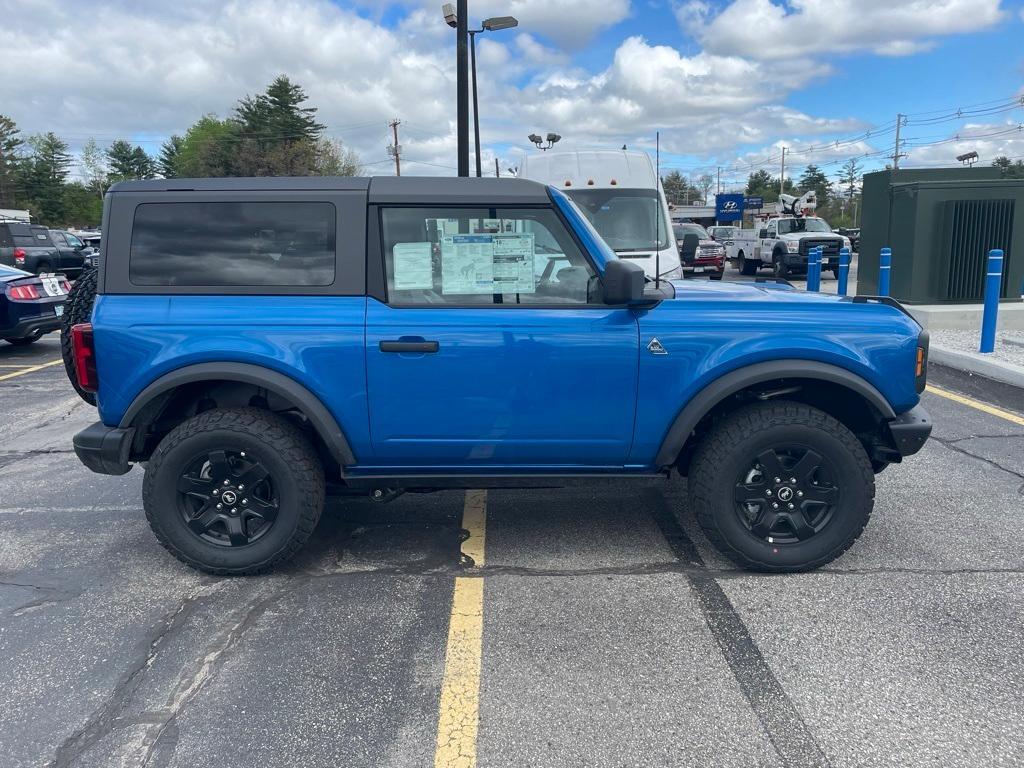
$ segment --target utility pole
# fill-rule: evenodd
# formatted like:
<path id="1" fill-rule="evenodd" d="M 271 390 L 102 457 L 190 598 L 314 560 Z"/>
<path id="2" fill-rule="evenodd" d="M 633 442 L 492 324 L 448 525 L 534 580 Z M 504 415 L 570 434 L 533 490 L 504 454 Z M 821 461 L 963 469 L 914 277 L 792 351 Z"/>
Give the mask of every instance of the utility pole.
<path id="1" fill-rule="evenodd" d="M 496 156 L 495 161 L 495 172 L 496 178 L 500 178 L 500 173 L 499 160 Z"/>
<path id="2" fill-rule="evenodd" d="M 780 189 L 779 187 L 780 201 L 782 195 L 784 192 L 785 164 L 786 147 L 782 146 L 782 154 L 780 176 Z"/>
<path id="3" fill-rule="evenodd" d="M 468 50 L 469 46 L 468 25 L 468 0 L 457 0 L 457 132 L 458 154 L 458 175 L 462 177 L 469 177 L 469 93 Z"/>
<path id="4" fill-rule="evenodd" d="M 388 154 L 394 157 L 396 176 L 401 176 L 400 162 L 401 146 L 399 142 L 398 131 L 398 127 L 401 122 L 398 118 L 394 118 L 388 125 L 393 130 L 393 144 L 388 146 Z"/>
<path id="5" fill-rule="evenodd" d="M 893 170 L 899 170 L 899 159 L 905 155 L 900 153 L 900 132 L 904 117 L 902 114 L 897 114 L 896 125 L 895 142 L 893 160 Z"/>
<path id="6" fill-rule="evenodd" d="M 716 196 L 721 193 L 721 168 L 720 165 L 717 169 Z"/>

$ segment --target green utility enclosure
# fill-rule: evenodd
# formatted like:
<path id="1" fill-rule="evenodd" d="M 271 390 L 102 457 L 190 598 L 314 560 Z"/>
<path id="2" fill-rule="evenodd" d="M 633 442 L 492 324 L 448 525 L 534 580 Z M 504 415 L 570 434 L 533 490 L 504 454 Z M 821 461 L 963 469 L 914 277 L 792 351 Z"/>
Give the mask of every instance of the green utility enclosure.
<path id="1" fill-rule="evenodd" d="M 871 295 L 878 292 L 879 255 L 882 247 L 892 248 L 891 295 L 900 301 L 913 304 L 956 303 L 976 303 L 982 300 L 988 250 L 1000 247 L 1005 254 L 1001 296 L 1003 300 L 1020 301 L 1024 279 L 1024 179 L 1002 179 L 998 167 L 887 170 L 864 175 L 863 212 L 857 283 L 857 293 Z"/>

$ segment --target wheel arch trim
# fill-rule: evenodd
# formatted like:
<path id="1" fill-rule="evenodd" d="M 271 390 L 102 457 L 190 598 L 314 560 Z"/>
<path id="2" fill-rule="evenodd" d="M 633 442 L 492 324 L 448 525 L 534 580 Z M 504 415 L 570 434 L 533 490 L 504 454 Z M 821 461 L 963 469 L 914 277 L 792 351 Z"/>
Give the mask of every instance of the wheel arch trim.
<path id="1" fill-rule="evenodd" d="M 289 376 L 265 367 L 251 364 L 230 362 L 192 364 L 166 373 L 149 384 L 133 399 L 120 421 L 119 426 L 125 428 L 137 426 L 133 423 L 143 408 L 155 398 L 183 385 L 206 381 L 228 381 L 254 385 L 268 390 L 294 403 L 308 420 L 342 467 L 355 464 L 356 460 L 346 436 L 340 425 L 320 399 L 305 386 Z"/>
<path id="2" fill-rule="evenodd" d="M 813 379 L 841 385 L 859 395 L 876 409 L 886 421 L 895 419 L 896 415 L 891 405 L 876 387 L 857 374 L 838 366 L 809 360 L 787 359 L 753 364 L 731 371 L 712 381 L 691 398 L 678 414 L 664 437 L 655 460 L 656 466 L 669 466 L 673 464 L 700 420 L 716 406 L 730 396 L 753 385 L 781 378 L 794 378 Z"/>

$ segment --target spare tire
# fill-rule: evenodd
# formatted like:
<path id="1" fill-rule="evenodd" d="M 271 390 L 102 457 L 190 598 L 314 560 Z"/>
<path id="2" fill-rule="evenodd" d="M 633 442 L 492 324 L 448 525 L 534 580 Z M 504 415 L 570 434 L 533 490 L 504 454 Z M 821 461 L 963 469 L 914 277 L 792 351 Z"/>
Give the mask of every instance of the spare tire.
<path id="1" fill-rule="evenodd" d="M 83 390 L 79 385 L 74 363 L 70 329 L 73 325 L 90 322 L 97 289 L 97 269 L 89 269 L 76 281 L 68 295 L 61 323 L 61 346 L 64 365 L 69 380 L 81 398 L 91 405 L 96 405 L 95 394 Z"/>

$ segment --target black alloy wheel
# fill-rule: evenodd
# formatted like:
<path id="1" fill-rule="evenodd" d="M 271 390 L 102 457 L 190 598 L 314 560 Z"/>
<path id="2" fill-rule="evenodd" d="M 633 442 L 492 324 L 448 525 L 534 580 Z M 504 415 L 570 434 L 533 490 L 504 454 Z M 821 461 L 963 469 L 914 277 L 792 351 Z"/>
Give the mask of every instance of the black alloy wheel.
<path id="1" fill-rule="evenodd" d="M 789 544 L 807 540 L 819 533 L 830 523 L 841 493 L 834 468 L 819 454 L 809 448 L 796 445 L 762 451 L 738 477 L 735 487 L 736 512 L 742 524 L 754 535 L 772 544 Z"/>
<path id="2" fill-rule="evenodd" d="M 686 471 L 690 505 L 707 537 L 723 554 L 745 569 L 780 573 L 804 571 L 820 567 L 847 551 L 864 529 L 871 515 L 875 490 L 871 461 L 857 435 L 834 417 L 806 403 L 776 400 L 745 405 L 724 417 L 708 431 L 697 447 Z"/>
<path id="3" fill-rule="evenodd" d="M 180 476 L 177 485 L 179 510 L 189 530 L 204 541 L 218 546 L 231 547 L 247 546 L 268 533 L 277 518 L 280 502 L 276 486 L 267 468 L 258 459 L 244 451 L 213 450 L 196 457 Z"/>

